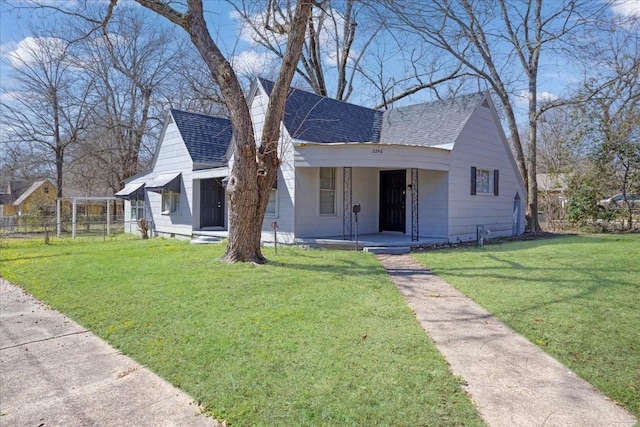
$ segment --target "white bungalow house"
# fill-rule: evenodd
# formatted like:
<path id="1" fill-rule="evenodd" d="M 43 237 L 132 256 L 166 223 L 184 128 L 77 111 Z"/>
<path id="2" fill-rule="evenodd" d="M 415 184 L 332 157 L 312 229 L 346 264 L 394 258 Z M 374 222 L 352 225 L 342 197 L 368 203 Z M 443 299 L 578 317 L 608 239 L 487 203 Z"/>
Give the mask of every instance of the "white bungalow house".
<path id="1" fill-rule="evenodd" d="M 279 146 L 282 161 L 263 226 L 263 242 L 274 241 L 273 225 L 277 222 L 277 241 L 283 243 L 307 242 L 322 239 L 351 239 L 357 229 L 360 235 L 384 233 L 419 241 L 468 241 L 477 239 L 479 226 L 491 230 L 491 237 L 521 234 L 524 230 L 524 205 L 526 191 L 489 94 L 479 93 L 385 111 L 377 111 L 291 88 L 288 96 Z M 117 196 L 127 198 L 125 224 L 135 233 L 137 218 L 146 217 L 155 235 L 190 236 L 201 233 L 224 233 L 227 225 L 227 208 L 223 185 L 233 163 L 230 122 L 224 119 L 171 110 L 165 123 L 150 171 L 130 178 Z M 259 78 L 253 84 L 248 98 L 257 140 L 261 137 L 263 119 L 273 83 Z M 357 217 L 353 208 L 357 203 L 361 209 Z"/>

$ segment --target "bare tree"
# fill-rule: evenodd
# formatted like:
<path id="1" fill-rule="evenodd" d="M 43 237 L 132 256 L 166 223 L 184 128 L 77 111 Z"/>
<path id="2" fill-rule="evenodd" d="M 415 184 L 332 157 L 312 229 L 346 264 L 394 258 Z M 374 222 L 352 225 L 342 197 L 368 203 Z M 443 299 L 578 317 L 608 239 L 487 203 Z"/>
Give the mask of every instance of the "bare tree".
<path id="1" fill-rule="evenodd" d="M 218 87 L 211 77 L 206 65 L 196 50 L 191 46 L 182 46 L 182 53 L 174 67 L 175 75 L 170 90 L 164 91 L 165 106 L 186 111 L 192 111 L 207 115 L 227 118 L 228 114 Z"/>
<path id="2" fill-rule="evenodd" d="M 389 109 L 393 104 L 425 89 L 435 90 L 443 82 L 464 77 L 460 65 L 445 60 L 431 50 L 412 47 L 413 40 L 405 40 L 399 32 L 392 32 L 378 3 L 359 0 L 323 0 L 318 2 L 306 32 L 305 41 L 296 73 L 306 85 L 317 94 L 344 101 L 348 100 L 356 93 L 360 99 L 371 98 L 375 109 Z M 265 72 L 262 65 L 256 70 L 255 55 L 269 55 L 276 60 L 283 58 L 285 45 L 282 30 L 292 19 L 293 7 L 291 2 L 268 1 L 268 6 L 262 1 L 244 1 L 240 4 L 227 0 L 235 7 L 237 16 L 243 24 L 242 36 L 262 49 L 247 55 L 252 64 L 248 71 L 252 75 Z M 235 62 L 242 62 L 244 53 L 234 58 Z"/>
<path id="3" fill-rule="evenodd" d="M 6 184 L 12 181 L 22 181 L 31 182 L 37 180 L 55 176 L 55 171 L 54 162 L 50 162 L 47 156 L 42 156 L 40 150 L 32 144 L 18 143 L 12 139 L 11 135 L 7 134 L 1 136 L 0 149 L 0 183 Z M 2 111 L 0 114 L 2 121 L 7 120 L 6 111 Z"/>
<path id="4" fill-rule="evenodd" d="M 315 93 L 322 96 L 330 96 L 339 100 L 348 100 L 353 92 L 355 75 L 363 69 L 361 65 L 366 52 L 376 41 L 377 36 L 383 28 L 365 17 L 367 9 L 365 2 L 357 0 L 322 0 L 317 2 L 311 19 L 306 27 L 305 40 L 296 72 Z M 286 29 L 294 19 L 295 3 L 287 2 L 283 5 L 277 1 L 269 1 L 265 10 L 265 2 L 245 1 L 241 3 L 229 1 L 234 7 L 239 18 L 243 22 L 243 35 L 279 60 L 283 60 L 286 50 Z M 365 21 L 370 25 L 359 25 Z"/>
<path id="5" fill-rule="evenodd" d="M 520 172 L 527 186 L 528 193 L 527 210 L 527 230 L 535 231 L 539 230 L 536 174 L 537 170 L 537 126 L 540 115 L 555 104 L 540 101 L 538 90 L 538 79 L 541 55 L 547 52 L 554 52 L 576 41 L 576 36 L 592 18 L 600 15 L 607 4 L 585 0 L 561 0 L 550 2 L 539 0 L 512 1 L 504 0 L 489 2 L 482 0 L 461 0 L 401 1 L 389 0 L 387 4 L 398 20 L 399 27 L 405 28 L 427 44 L 453 57 L 463 65 L 465 71 L 485 81 L 498 97 L 504 112 Z M 518 86 L 523 87 L 527 102 L 527 146 L 521 141 L 515 105 L 518 96 L 522 96 Z"/>
<path id="6" fill-rule="evenodd" d="M 94 104 L 91 94 L 95 82 L 80 72 L 78 58 L 73 51 L 76 45 L 56 37 L 46 36 L 36 36 L 24 39 L 8 57 L 8 64 L 11 68 L 9 79 L 13 86 L 13 91 L 7 94 L 1 104 L 2 110 L 2 118 L 6 131 L 8 144 L 29 145 L 33 150 L 43 152 L 42 158 L 52 154 L 55 165 L 56 176 L 57 197 L 62 197 L 65 153 L 69 147 L 80 142 L 84 136 Z"/>
<path id="7" fill-rule="evenodd" d="M 158 101 L 173 90 L 171 79 L 175 74 L 175 66 L 184 51 L 176 40 L 176 33 L 170 27 L 164 31 L 157 31 L 159 18 L 154 19 L 139 8 L 122 6 L 112 15 L 108 26 L 103 26 L 102 31 L 93 33 L 83 40 L 83 52 L 84 69 L 95 81 L 94 91 L 97 102 L 91 126 L 92 137 L 79 153 L 97 160 L 107 173 L 105 179 L 112 191 L 122 188 L 124 180 L 138 172 L 139 155 L 145 142 L 153 144 L 152 129 L 159 126 L 163 115 L 163 103 Z M 89 34 L 89 24 L 83 31 Z"/>
<path id="8" fill-rule="evenodd" d="M 537 158 L 538 162 L 537 169 L 542 173 L 553 174 L 570 173 L 588 153 L 581 143 L 584 132 L 584 125 L 577 115 L 575 106 L 565 106 L 546 111 L 542 116 L 538 124 L 538 153 Z"/>
<path id="9" fill-rule="evenodd" d="M 70 145 L 64 150 L 66 167 L 62 171 L 71 180 L 65 180 L 65 185 L 71 185 L 76 190 L 106 192 L 120 189 L 124 180 L 147 166 L 155 147 L 157 134 L 164 118 L 167 105 L 175 106 L 177 100 L 182 108 L 198 100 L 197 105 L 204 105 L 203 99 L 215 99 L 215 88 L 207 87 L 205 92 L 189 84 L 201 70 L 202 59 L 192 49 L 185 49 L 188 40 L 178 29 L 164 23 L 163 17 L 152 15 L 137 5 L 123 4 L 112 15 L 108 26 L 101 26 L 106 9 L 103 3 L 79 2 L 70 9 L 63 3 L 34 1 L 16 5 L 13 11 L 29 12 L 35 15 L 49 14 L 61 21 L 49 31 L 60 49 L 73 50 L 72 76 L 68 78 L 76 89 L 82 80 L 93 82 L 89 94 L 95 103 L 84 129 L 85 136 L 76 147 Z M 43 164 L 56 162 L 51 156 L 38 155 L 31 158 Z M 28 146 L 11 144 L 10 149 L 17 157 L 20 151 L 26 153 Z M 24 97 L 23 88 L 14 85 L 11 92 Z"/>
<path id="10" fill-rule="evenodd" d="M 587 102 L 580 107 L 584 122 L 590 124 L 585 130 L 584 145 L 591 148 L 592 157 L 602 181 L 609 184 L 601 189 L 613 193 L 622 193 L 623 199 L 618 208 L 624 212 L 628 230 L 633 228 L 633 212 L 635 208 L 631 195 L 640 193 L 640 38 L 637 31 L 610 33 L 609 39 L 602 45 L 597 47 L 599 54 L 591 65 L 601 70 L 601 75 L 586 85 L 585 89 L 587 93 L 597 93 Z"/>

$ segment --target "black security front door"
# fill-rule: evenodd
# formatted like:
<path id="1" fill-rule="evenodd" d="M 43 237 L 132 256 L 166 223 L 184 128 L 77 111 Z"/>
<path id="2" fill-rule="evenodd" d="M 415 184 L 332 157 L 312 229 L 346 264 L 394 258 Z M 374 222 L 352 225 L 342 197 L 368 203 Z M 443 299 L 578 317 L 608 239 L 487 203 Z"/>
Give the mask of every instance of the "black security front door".
<path id="1" fill-rule="evenodd" d="M 201 180 L 201 228 L 208 227 L 224 227 L 225 197 L 225 191 L 220 178 L 214 178 L 210 179 Z"/>
<path id="2" fill-rule="evenodd" d="M 396 171 L 380 171 L 380 200 L 379 231 L 396 231 L 405 232 L 406 216 L 405 206 L 406 198 L 406 170 L 400 170 Z"/>

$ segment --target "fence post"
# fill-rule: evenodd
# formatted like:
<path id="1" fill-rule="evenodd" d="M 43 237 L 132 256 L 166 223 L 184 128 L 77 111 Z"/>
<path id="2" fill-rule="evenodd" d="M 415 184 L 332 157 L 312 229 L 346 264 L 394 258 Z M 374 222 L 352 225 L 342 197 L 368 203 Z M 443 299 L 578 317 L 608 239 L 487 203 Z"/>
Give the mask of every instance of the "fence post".
<path id="1" fill-rule="evenodd" d="M 73 198 L 72 209 L 72 238 L 76 238 L 76 233 L 77 213 L 77 203 L 76 198 Z"/>
<path id="2" fill-rule="evenodd" d="M 110 210 L 111 210 L 110 201 L 107 201 L 106 203 L 107 207 L 106 211 L 107 219 L 106 231 L 108 236 L 110 233 L 110 217 L 111 219 Z"/>
<path id="3" fill-rule="evenodd" d="M 57 238 L 60 238 L 61 234 L 61 199 L 57 197 L 56 204 L 56 213 L 57 233 Z"/>

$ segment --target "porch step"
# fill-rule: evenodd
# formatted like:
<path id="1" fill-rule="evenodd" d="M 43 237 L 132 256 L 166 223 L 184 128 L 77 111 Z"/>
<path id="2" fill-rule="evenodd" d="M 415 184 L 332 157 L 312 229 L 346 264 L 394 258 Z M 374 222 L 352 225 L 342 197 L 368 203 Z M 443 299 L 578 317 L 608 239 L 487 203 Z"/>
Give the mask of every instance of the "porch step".
<path id="1" fill-rule="evenodd" d="M 364 252 L 369 252 L 375 254 L 379 254 L 400 255 L 407 254 L 411 252 L 411 248 L 408 246 L 370 246 L 362 248 Z"/>
<path id="2" fill-rule="evenodd" d="M 191 244 L 206 244 L 219 243 L 223 240 L 219 237 L 213 236 L 208 236 L 200 235 L 190 241 Z"/>

